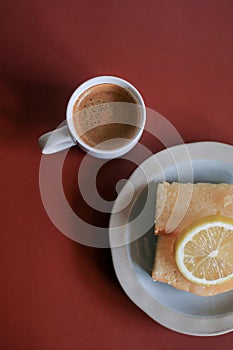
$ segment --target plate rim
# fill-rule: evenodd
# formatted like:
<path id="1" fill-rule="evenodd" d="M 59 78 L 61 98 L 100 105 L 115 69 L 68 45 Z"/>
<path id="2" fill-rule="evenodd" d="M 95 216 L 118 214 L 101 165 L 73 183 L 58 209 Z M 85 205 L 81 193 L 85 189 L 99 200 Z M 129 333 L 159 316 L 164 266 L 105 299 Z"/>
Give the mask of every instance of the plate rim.
<path id="1" fill-rule="evenodd" d="M 145 291 L 145 290 L 138 280 L 131 266 L 129 258 L 129 251 L 127 241 L 124 245 L 115 246 L 116 228 L 116 224 L 119 219 L 121 214 L 115 209 L 122 200 L 122 196 L 127 190 L 127 183 L 121 190 L 114 204 L 109 224 L 109 239 L 113 264 L 116 275 L 124 291 L 133 302 L 152 319 L 168 329 L 184 334 L 198 336 L 215 336 L 225 334 L 233 331 L 233 312 L 215 317 L 205 317 L 183 314 L 177 311 L 171 309 L 161 304 Z M 173 152 L 177 157 L 177 159 L 183 159 L 183 154 L 184 148 L 191 156 L 191 161 L 204 159 L 220 161 L 233 164 L 230 160 L 229 154 L 233 152 L 233 146 L 225 143 L 209 141 L 201 141 L 176 145 L 165 149 L 149 157 L 144 161 L 135 170 L 129 178 L 129 180 L 136 177 L 140 168 L 146 170 L 150 164 L 155 159 L 164 159 L 168 153 Z M 126 234 L 123 224 L 118 229 L 118 234 L 124 241 Z M 133 200 L 128 208 L 131 209 L 133 205 Z M 127 220 L 126 217 L 122 221 Z"/>

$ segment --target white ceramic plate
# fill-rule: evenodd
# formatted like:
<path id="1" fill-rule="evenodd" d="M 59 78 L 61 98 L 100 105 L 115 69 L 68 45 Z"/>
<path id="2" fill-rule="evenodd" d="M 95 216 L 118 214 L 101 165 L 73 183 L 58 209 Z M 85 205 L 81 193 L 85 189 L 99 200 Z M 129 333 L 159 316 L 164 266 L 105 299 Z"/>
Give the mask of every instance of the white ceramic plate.
<path id="1" fill-rule="evenodd" d="M 162 181 L 229 183 L 233 183 L 233 146 L 214 142 L 201 142 L 175 146 L 157 153 L 146 160 L 136 170 L 122 189 L 117 198 L 111 216 L 109 234 L 114 267 L 118 278 L 124 290 L 133 302 L 153 319 L 168 328 L 184 334 L 207 336 L 217 335 L 233 331 L 233 291 L 210 297 L 203 297 L 177 290 L 170 286 L 159 282 L 155 282 L 151 279 L 150 274 L 153 262 L 156 239 L 153 233 L 156 188 L 158 183 Z"/>

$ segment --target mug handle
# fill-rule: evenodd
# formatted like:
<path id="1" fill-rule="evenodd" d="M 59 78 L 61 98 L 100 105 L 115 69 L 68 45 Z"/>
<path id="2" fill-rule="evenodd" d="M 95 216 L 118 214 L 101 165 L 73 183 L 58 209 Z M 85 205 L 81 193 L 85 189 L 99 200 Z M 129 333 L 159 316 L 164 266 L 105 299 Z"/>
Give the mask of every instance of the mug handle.
<path id="1" fill-rule="evenodd" d="M 41 136 L 38 141 L 40 147 L 43 154 L 50 154 L 55 153 L 68 148 L 76 144 L 75 140 L 74 140 L 69 131 L 67 125 L 49 132 Z"/>

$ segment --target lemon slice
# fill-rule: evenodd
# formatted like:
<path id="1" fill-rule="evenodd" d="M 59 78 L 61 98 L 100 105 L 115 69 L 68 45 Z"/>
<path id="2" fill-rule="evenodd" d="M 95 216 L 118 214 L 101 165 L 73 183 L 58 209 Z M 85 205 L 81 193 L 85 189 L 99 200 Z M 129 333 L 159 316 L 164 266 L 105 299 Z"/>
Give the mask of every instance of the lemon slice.
<path id="1" fill-rule="evenodd" d="M 175 258 L 178 268 L 185 278 L 199 285 L 209 286 L 223 283 L 233 279 L 233 220 L 217 215 L 198 220 L 184 231 L 177 240 L 175 247 Z"/>

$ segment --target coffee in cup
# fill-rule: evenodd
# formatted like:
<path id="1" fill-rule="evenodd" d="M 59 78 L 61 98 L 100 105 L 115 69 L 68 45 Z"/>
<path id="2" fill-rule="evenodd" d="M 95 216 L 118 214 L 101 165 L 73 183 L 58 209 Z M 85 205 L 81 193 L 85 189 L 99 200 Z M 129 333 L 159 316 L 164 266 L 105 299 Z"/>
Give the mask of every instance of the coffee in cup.
<path id="1" fill-rule="evenodd" d="M 104 150 L 111 150 L 117 147 L 123 147 L 133 139 L 139 130 L 140 122 L 140 109 L 135 99 L 129 91 L 122 87 L 115 84 L 106 83 L 93 86 L 84 91 L 77 99 L 74 104 L 72 117 L 74 127 L 81 140 L 89 146 Z"/>
<path id="2" fill-rule="evenodd" d="M 43 135 L 39 139 L 39 144 L 44 154 L 51 154 L 69 148 L 74 145 L 78 144 L 82 149 L 92 156 L 105 159 L 111 159 L 119 157 L 130 151 L 136 145 L 142 134 L 145 125 L 146 117 L 146 110 L 144 102 L 141 95 L 135 87 L 124 79 L 112 76 L 100 76 L 86 81 L 77 88 L 72 95 L 68 103 L 66 113 L 66 123 L 54 130 Z"/>

